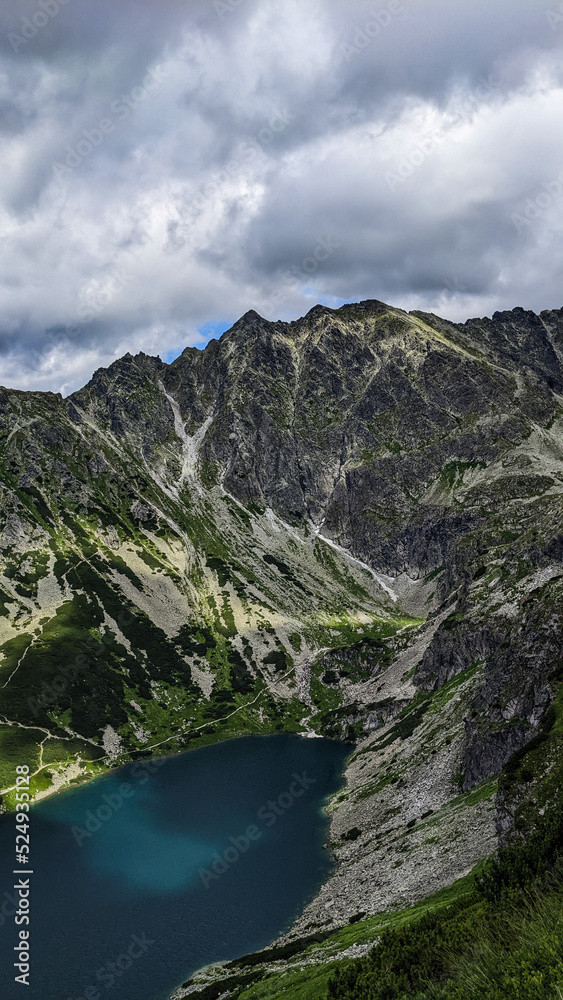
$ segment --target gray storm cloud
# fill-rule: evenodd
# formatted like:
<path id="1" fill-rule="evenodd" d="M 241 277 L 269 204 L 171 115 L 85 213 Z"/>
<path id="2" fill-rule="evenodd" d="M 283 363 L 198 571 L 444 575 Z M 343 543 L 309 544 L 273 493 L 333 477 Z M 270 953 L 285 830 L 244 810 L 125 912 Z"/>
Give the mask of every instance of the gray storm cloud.
<path id="1" fill-rule="evenodd" d="M 0 13 L 0 107 L 3 153 L 0 180 L 0 383 L 69 393 L 90 378 L 92 371 L 130 349 L 165 355 L 202 340 L 205 323 L 233 320 L 251 307 L 269 318 L 294 319 L 320 300 L 329 304 L 361 298 L 379 298 L 407 308 L 425 308 L 459 320 L 518 305 L 536 309 L 559 307 L 563 208 L 562 68 L 563 14 L 557 5 L 503 0 L 388 0 L 371 4 L 330 0 L 210 0 L 189 4 L 169 0 L 5 0 Z"/>

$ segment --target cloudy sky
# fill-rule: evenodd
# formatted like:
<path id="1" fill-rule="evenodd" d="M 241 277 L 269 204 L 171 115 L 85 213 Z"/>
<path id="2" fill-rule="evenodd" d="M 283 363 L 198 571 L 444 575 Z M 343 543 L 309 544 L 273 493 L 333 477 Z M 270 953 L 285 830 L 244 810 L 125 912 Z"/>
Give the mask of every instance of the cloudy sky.
<path id="1" fill-rule="evenodd" d="M 427 309 L 458 321 L 518 305 L 538 310 L 563 306 L 563 3 L 527 0 L 261 0 L 2 0 L 0 15 L 0 117 L 2 132 L 0 191 L 0 385 L 68 393 L 86 382 L 94 370 L 128 351 L 144 350 L 171 361 L 187 344 L 202 345 L 252 307 L 269 319 L 295 319 L 313 306 L 375 297 L 402 307 Z"/>

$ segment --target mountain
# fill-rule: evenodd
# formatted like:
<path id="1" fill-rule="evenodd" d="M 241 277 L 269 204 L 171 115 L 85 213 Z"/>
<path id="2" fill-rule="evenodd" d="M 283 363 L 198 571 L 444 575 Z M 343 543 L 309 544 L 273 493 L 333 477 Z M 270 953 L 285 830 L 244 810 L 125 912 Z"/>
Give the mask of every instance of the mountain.
<path id="1" fill-rule="evenodd" d="M 242 733 L 290 729 L 358 741 L 346 772 L 346 787 L 331 803 L 331 845 L 338 864 L 289 937 L 341 927 L 356 916 L 414 902 L 461 877 L 519 828 L 531 803 L 546 810 L 558 792 L 553 762 L 537 749 L 553 737 L 562 660 L 563 532 L 563 309 L 534 313 L 518 308 L 461 324 L 367 300 L 333 310 L 319 305 L 295 323 L 268 322 L 251 311 L 203 351 L 188 348 L 171 365 L 143 354 L 122 357 L 70 396 L 0 389 L 1 550 L 0 777 L 6 807 L 13 806 L 13 767 L 24 758 L 34 765 L 33 791 L 40 795 L 137 755 L 174 751 Z M 512 760 L 527 764 L 504 781 Z"/>

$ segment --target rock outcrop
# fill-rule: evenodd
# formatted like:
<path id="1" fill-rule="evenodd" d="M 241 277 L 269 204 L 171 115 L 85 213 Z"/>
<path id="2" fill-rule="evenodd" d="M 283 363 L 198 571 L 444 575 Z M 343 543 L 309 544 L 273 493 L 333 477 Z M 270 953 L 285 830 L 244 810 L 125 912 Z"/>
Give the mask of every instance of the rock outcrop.
<path id="1" fill-rule="evenodd" d="M 22 752 L 32 765 L 35 794 L 45 794 L 72 762 L 86 775 L 139 754 L 169 752 L 243 732 L 288 728 L 359 740 L 342 797 L 334 800 L 331 844 L 339 864 L 325 893 L 303 917 L 302 926 L 348 919 L 354 912 L 392 903 L 398 867 L 405 900 L 458 875 L 496 843 L 493 801 L 495 777 L 510 758 L 533 739 L 553 698 L 561 660 L 563 573 L 563 309 L 536 314 L 518 309 L 462 324 L 369 301 L 334 309 L 317 306 L 299 321 L 270 323 L 251 311 L 203 351 L 189 348 L 170 365 L 143 354 L 122 357 L 69 397 L 0 389 L 0 643 L 0 719 L 1 785 L 10 806 L 12 754 Z M 508 805 L 498 826 L 506 835 Z M 110 755 L 104 735 L 115 734 Z"/>

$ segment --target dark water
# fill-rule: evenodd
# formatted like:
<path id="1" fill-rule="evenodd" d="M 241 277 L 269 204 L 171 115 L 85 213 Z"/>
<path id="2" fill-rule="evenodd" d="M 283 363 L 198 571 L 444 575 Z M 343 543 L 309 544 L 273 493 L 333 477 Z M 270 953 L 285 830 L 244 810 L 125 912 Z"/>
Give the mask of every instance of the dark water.
<path id="1" fill-rule="evenodd" d="M 240 738 L 159 761 L 139 762 L 37 804 L 30 812 L 31 909 L 30 938 L 30 986 L 16 983 L 13 965 L 19 928 L 14 925 L 13 886 L 21 877 L 13 875 L 15 844 L 15 815 L 0 817 L 0 996 L 5 1000 L 17 997 L 41 1000 L 166 1000 L 172 990 L 193 972 L 209 962 L 234 958 L 263 947 L 289 926 L 331 868 L 329 854 L 323 847 L 328 826 L 322 808 L 326 796 L 338 788 L 349 747 L 329 741 L 284 734 Z"/>

